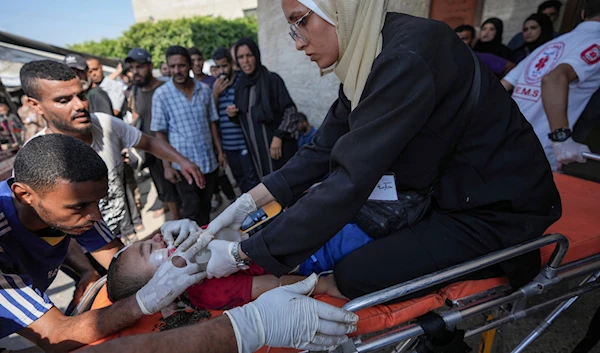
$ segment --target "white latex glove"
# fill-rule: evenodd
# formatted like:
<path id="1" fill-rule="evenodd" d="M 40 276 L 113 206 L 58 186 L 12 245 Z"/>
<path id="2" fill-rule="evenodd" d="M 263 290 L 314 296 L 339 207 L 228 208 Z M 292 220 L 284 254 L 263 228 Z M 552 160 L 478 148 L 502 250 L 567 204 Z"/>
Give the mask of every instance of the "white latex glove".
<path id="1" fill-rule="evenodd" d="M 180 220 L 165 222 L 160 229 L 168 248 L 171 249 L 178 246 L 182 243 L 191 235 L 196 233 L 200 231 L 201 229 L 195 221 L 188 219 L 184 219 Z"/>
<path id="2" fill-rule="evenodd" d="M 571 138 L 569 138 L 563 142 L 552 142 L 553 151 L 559 165 L 566 165 L 573 162 L 584 163 L 586 162 L 586 158 L 581 155 L 586 152 L 590 153 L 590 149 L 587 145 L 581 144 L 575 141 Z"/>
<path id="3" fill-rule="evenodd" d="M 220 229 L 227 227 L 237 230 L 241 227 L 243 221 L 249 214 L 257 210 L 257 207 L 251 195 L 245 193 L 239 197 L 236 201 L 229 206 L 218 216 L 211 222 L 205 232 L 214 236 Z"/>
<path id="4" fill-rule="evenodd" d="M 231 251 L 235 242 L 215 239 L 209 243 L 207 247 L 211 252 L 211 256 L 207 265 L 207 279 L 226 277 L 240 270 L 244 270 L 249 268 L 245 266 L 240 268 L 234 258 Z M 207 232 L 203 232 L 203 234 L 208 234 Z"/>
<path id="5" fill-rule="evenodd" d="M 272 347 L 291 348 L 314 351 L 327 351 L 336 347 L 349 339 L 346 335 L 355 331 L 358 318 L 356 314 L 306 296 L 315 289 L 318 279 L 318 275 L 314 274 L 303 281 L 274 289 L 263 294 L 255 301 L 240 307 L 224 312 L 230 319 L 234 330 L 238 347 L 238 353 L 248 353 L 253 352 L 266 345 Z"/>
<path id="6" fill-rule="evenodd" d="M 212 239 L 212 236 L 205 234 L 200 234 L 199 238 L 192 237 L 181 244 L 177 250 L 173 253 L 168 261 L 160 266 L 150 281 L 136 293 L 136 300 L 142 312 L 146 315 L 154 314 L 170 304 L 189 287 L 200 282 L 206 278 L 206 273 L 202 271 L 202 267 L 198 264 L 193 263 L 192 260 L 201 250 L 205 248 Z M 185 262 L 185 267 L 178 267 L 172 263 L 178 258 L 182 258 Z"/>

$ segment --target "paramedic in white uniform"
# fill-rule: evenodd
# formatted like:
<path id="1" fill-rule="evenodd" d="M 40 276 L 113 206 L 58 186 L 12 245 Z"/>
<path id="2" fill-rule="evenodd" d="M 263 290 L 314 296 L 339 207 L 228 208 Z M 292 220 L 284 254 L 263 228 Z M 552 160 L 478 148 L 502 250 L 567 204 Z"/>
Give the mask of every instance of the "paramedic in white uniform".
<path id="1" fill-rule="evenodd" d="M 501 81 L 507 90 L 514 90 L 512 95 L 526 119 L 530 122 L 544 149 L 553 171 L 559 170 L 561 165 L 576 162 L 585 163 L 582 153 L 590 151 L 587 146 L 576 142 L 571 138 L 573 128 L 592 96 L 600 85 L 600 0 L 585 0 L 582 16 L 584 21 L 572 31 L 556 38 L 537 49 L 524 60 Z"/>

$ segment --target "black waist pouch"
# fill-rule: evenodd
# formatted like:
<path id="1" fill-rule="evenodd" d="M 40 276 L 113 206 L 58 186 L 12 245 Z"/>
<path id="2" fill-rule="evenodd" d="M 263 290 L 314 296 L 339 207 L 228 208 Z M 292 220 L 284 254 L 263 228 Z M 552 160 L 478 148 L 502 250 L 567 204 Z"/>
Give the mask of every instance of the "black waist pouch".
<path id="1" fill-rule="evenodd" d="M 398 201 L 367 201 L 355 217 L 355 221 L 358 226 L 370 236 L 377 239 L 387 236 L 394 232 L 419 221 L 427 214 L 431 207 L 431 200 L 432 188 L 427 194 L 421 194 L 415 191 L 402 192 L 398 193 Z"/>

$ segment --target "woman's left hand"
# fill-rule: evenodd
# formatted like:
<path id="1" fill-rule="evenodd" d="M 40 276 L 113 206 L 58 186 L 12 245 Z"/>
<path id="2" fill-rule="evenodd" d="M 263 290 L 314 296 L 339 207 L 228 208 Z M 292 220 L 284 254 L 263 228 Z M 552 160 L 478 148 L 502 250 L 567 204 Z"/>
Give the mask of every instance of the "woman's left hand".
<path id="1" fill-rule="evenodd" d="M 277 160 L 281 158 L 282 156 L 282 141 L 280 137 L 274 136 L 271 143 L 270 150 L 270 154 L 272 159 Z"/>

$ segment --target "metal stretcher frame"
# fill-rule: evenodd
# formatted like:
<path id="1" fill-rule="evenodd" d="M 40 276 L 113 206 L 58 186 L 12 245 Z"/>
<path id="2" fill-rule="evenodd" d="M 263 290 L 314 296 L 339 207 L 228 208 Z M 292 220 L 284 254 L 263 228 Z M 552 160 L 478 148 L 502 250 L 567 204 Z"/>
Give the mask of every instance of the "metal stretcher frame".
<path id="1" fill-rule="evenodd" d="M 555 233 L 503 250 L 496 252 L 444 270 L 440 271 L 352 300 L 345 305 L 344 309 L 355 311 L 387 302 L 418 291 L 425 290 L 439 284 L 446 283 L 476 271 L 484 267 L 488 267 L 551 244 L 556 244 L 556 248 L 548 261 L 534 280 L 516 291 L 502 295 L 496 293 L 489 296 L 480 293 L 474 296 L 482 298 L 469 304 L 469 298 L 454 302 L 454 307 L 440 314 L 446 325 L 450 329 L 461 323 L 467 318 L 509 305 L 511 309 L 507 314 L 487 322 L 481 326 L 472 328 L 466 331 L 465 337 L 470 337 L 518 320 L 532 313 L 561 303 L 513 352 L 521 352 L 550 325 L 553 320 L 565 310 L 581 295 L 600 288 L 600 254 L 595 255 L 560 266 L 562 260 L 567 252 L 569 242 L 563 235 Z M 335 351 L 339 353 L 360 352 L 369 352 L 398 344 L 396 352 L 407 352 L 416 345 L 419 336 L 425 333 L 419 324 L 409 324 L 400 328 L 363 341 L 359 336 L 347 342 Z M 526 299 L 547 292 L 557 284 L 583 275 L 588 275 L 579 287 L 546 302 L 527 308 Z"/>
<path id="2" fill-rule="evenodd" d="M 453 307 L 439 314 L 448 329 L 452 329 L 466 319 L 479 314 L 494 313 L 495 319 L 488 315 L 488 320 L 483 325 L 466 330 L 465 338 L 488 332 L 506 324 L 514 322 L 538 311 L 558 305 L 511 353 L 521 353 L 552 324 L 554 320 L 574 303 L 581 295 L 600 289 L 600 253 L 565 264 L 560 265 L 568 250 L 569 240 L 561 234 L 555 233 L 510 248 L 486 255 L 462 264 L 443 270 L 351 300 L 343 308 L 353 312 L 387 302 L 443 283 L 447 283 L 483 268 L 488 267 L 555 243 L 556 247 L 548 261 L 542 268 L 540 272 L 531 282 L 515 291 L 508 286 L 504 288 L 494 288 L 487 291 L 453 301 Z M 359 337 L 350 340 L 335 350 L 336 353 L 345 353 L 370 352 L 396 344 L 395 353 L 413 352 L 421 336 L 425 333 L 422 327 L 416 323 L 407 323 L 394 330 L 363 340 Z M 527 307 L 527 299 L 548 292 L 558 284 L 582 276 L 586 276 L 579 286 L 563 294 L 543 303 Z M 600 155 L 592 153 L 583 153 L 583 157 L 595 161 L 600 161 Z M 505 314 L 498 317 L 498 313 Z"/>
<path id="3" fill-rule="evenodd" d="M 512 293 L 507 285 L 453 301 L 452 308 L 440 314 L 449 329 L 475 315 L 487 313 L 502 308 L 506 313 L 491 320 L 478 327 L 469 328 L 465 334 L 465 338 L 477 335 L 523 318 L 537 311 L 559 304 L 553 312 L 518 346 L 512 352 L 521 352 L 528 346 L 563 312 L 581 295 L 600 288 L 600 254 L 595 255 L 565 264 L 560 265 L 568 249 L 569 242 L 563 235 L 555 233 L 503 250 L 483 256 L 474 260 L 443 270 L 349 301 L 343 308 L 352 312 L 384 303 L 418 291 L 425 290 L 434 286 L 451 281 L 476 271 L 541 248 L 551 244 L 557 244 L 550 258 L 533 281 Z M 396 352 L 410 352 L 418 342 L 419 337 L 425 333 L 418 324 L 409 324 L 363 341 L 361 337 L 356 337 L 336 349 L 335 353 L 345 353 L 370 352 L 397 344 Z M 527 299 L 547 292 L 559 283 L 585 275 L 588 275 L 577 287 L 546 302 L 527 308 L 526 303 Z M 89 310 L 97 294 L 106 282 L 106 276 L 102 276 L 86 293 L 71 315 L 77 315 Z"/>

